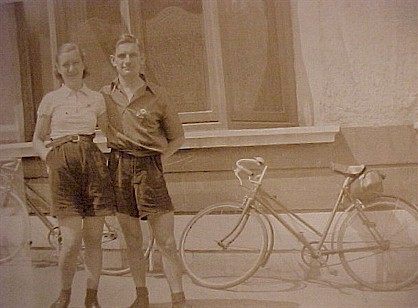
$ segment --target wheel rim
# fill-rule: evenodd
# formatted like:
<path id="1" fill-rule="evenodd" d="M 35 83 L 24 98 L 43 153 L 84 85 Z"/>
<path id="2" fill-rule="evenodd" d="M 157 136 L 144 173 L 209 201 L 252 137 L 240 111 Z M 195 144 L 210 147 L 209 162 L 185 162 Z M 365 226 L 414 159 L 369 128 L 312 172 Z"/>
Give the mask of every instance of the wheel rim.
<path id="1" fill-rule="evenodd" d="M 343 265 L 348 274 L 355 280 L 361 284 L 375 290 L 396 290 L 406 286 L 414 282 L 418 275 L 418 245 L 417 241 L 418 227 L 418 218 L 416 212 L 400 203 L 388 201 L 379 201 L 365 207 L 365 211 L 366 217 L 376 223 L 377 229 L 383 237 L 382 246 L 373 250 L 368 251 L 350 252 L 341 252 L 340 255 Z M 344 249 L 358 247 L 361 241 L 367 244 L 376 246 L 376 243 L 362 222 L 359 215 L 354 212 L 348 216 L 342 225 L 338 239 L 338 249 Z"/>
<path id="2" fill-rule="evenodd" d="M 197 284 L 206 287 L 216 289 L 225 289 L 236 285 L 248 279 L 258 268 L 263 261 L 267 250 L 267 233 L 266 228 L 258 214 L 252 213 L 244 229 L 238 238 L 226 248 L 222 248 L 218 243 L 235 225 L 239 215 L 237 213 L 241 211 L 240 206 L 230 205 L 221 205 L 208 208 L 197 215 L 190 221 L 183 233 L 180 245 L 180 250 L 185 269 L 193 281 Z"/>

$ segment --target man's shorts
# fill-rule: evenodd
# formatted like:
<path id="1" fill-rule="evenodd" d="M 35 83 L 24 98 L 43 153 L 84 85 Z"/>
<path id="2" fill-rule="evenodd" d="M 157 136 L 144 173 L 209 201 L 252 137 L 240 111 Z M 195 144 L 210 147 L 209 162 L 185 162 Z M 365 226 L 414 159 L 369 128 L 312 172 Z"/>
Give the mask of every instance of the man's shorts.
<path id="1" fill-rule="evenodd" d="M 52 203 L 51 214 L 58 217 L 75 216 L 103 216 L 115 214 L 115 201 L 113 188 L 106 162 L 106 157 L 92 141 L 93 136 L 84 136 L 77 142 L 67 142 L 53 148 L 48 154 L 46 159 L 46 163 L 49 169 L 49 179 L 52 197 Z"/>
<path id="2" fill-rule="evenodd" d="M 160 155 L 156 155 L 141 157 L 137 157 L 130 154 L 112 149 L 110 154 L 109 165 L 110 172 L 114 187 L 118 212 L 126 214 L 132 217 L 145 217 L 150 214 L 164 213 L 169 212 L 174 210 L 171 199 L 169 195 L 163 173 L 163 169 Z"/>

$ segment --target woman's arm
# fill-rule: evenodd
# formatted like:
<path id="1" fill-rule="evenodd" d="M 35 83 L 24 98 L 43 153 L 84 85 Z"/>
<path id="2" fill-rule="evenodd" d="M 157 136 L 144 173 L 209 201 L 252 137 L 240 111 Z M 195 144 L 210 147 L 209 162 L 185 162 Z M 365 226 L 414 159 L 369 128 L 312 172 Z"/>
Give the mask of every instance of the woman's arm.
<path id="1" fill-rule="evenodd" d="M 48 134 L 50 133 L 51 117 L 47 115 L 40 115 L 37 120 L 33 137 L 33 147 L 38 155 L 39 155 L 41 159 L 45 161 L 47 155 L 50 150 L 51 149 L 46 148 L 44 142 L 47 138 Z"/>

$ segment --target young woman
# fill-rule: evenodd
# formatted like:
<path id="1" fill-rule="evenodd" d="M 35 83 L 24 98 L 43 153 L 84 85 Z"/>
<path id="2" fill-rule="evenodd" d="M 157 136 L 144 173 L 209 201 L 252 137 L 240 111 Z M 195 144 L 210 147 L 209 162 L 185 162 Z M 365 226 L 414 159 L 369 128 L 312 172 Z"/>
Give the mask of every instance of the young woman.
<path id="1" fill-rule="evenodd" d="M 101 239 L 105 215 L 113 214 L 114 198 L 112 186 L 106 164 L 105 157 L 93 142 L 96 125 L 105 131 L 107 126 L 107 120 L 104 98 L 100 93 L 88 89 L 83 81 L 86 74 L 86 69 L 82 53 L 77 45 L 72 43 L 68 43 L 61 46 L 56 54 L 55 74 L 62 84 L 60 88 L 45 95 L 38 109 L 38 116 L 33 139 L 34 148 L 47 165 L 53 204 L 51 214 L 57 217 L 63 240 L 59 258 L 60 281 L 61 291 L 59 297 L 51 306 L 55 308 L 62 307 L 68 307 L 70 301 L 71 289 L 77 265 L 77 259 L 83 239 L 85 247 L 85 253 L 84 257 L 87 276 L 87 288 L 85 300 L 85 307 L 99 307 L 97 296 L 97 292 L 102 263 Z M 47 139 L 52 140 L 45 145 Z"/>

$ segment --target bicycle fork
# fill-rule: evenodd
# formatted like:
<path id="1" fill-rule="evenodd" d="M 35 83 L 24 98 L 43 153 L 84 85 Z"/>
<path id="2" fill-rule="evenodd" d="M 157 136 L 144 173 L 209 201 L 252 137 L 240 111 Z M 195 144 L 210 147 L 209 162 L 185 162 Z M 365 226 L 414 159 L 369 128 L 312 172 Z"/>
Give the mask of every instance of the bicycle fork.
<path id="1" fill-rule="evenodd" d="M 244 203 L 244 208 L 240 215 L 238 222 L 234 228 L 222 239 L 217 242 L 218 246 L 225 250 L 235 241 L 240 234 L 244 228 L 248 220 L 250 215 L 250 211 L 249 211 L 252 198 L 246 197 L 245 196 Z"/>

